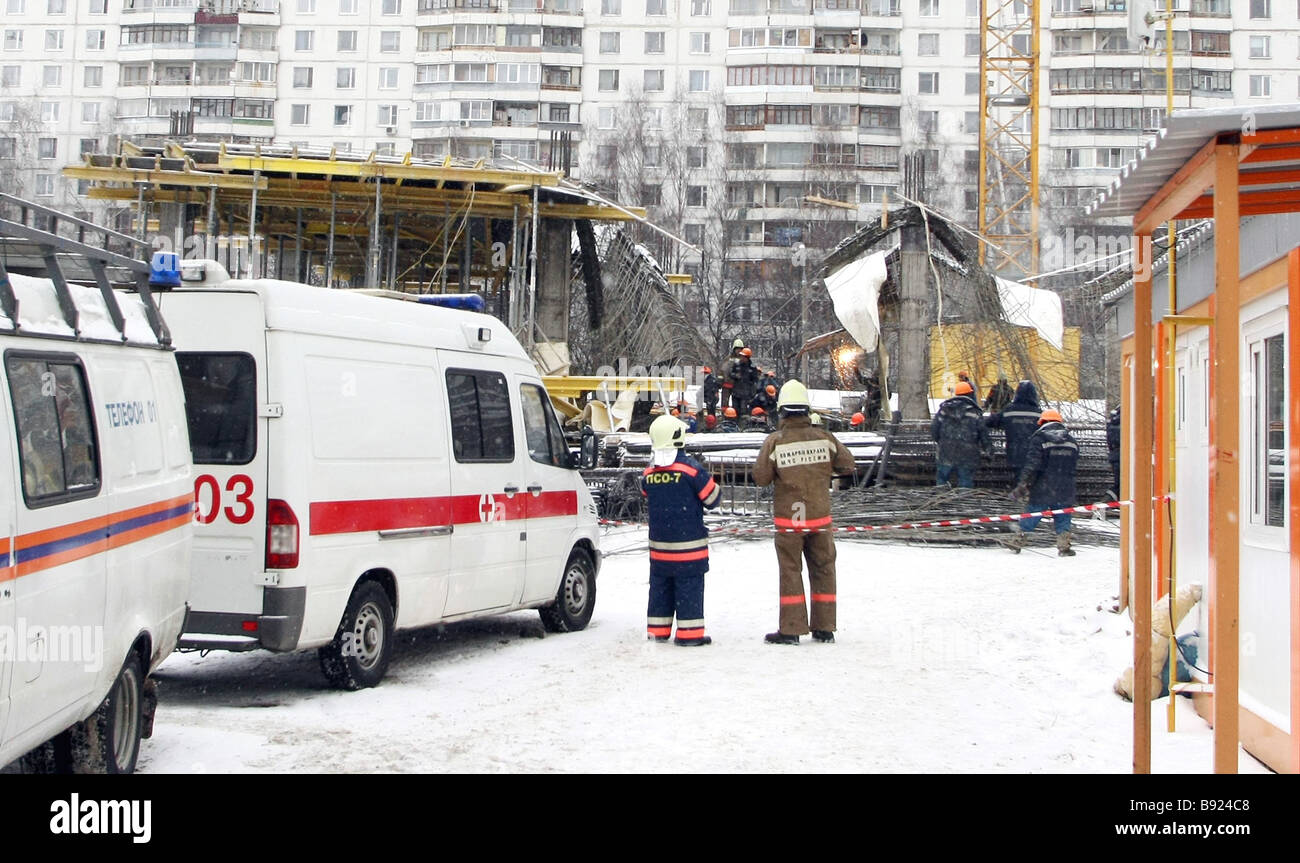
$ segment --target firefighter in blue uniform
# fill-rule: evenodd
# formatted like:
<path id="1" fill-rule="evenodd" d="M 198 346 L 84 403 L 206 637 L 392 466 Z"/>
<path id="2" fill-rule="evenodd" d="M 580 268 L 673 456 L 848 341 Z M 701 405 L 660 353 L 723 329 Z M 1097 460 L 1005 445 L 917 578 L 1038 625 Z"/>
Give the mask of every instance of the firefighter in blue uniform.
<path id="1" fill-rule="evenodd" d="M 703 519 L 703 509 L 717 507 L 720 497 L 720 490 L 706 468 L 683 453 L 686 430 L 684 424 L 670 416 L 661 416 L 650 425 L 653 464 L 642 473 L 641 492 L 646 496 L 649 525 L 650 578 L 647 617 L 648 638 L 665 643 L 672 634 L 674 616 L 677 623 L 675 643 L 681 646 L 700 646 L 712 643 L 704 628 L 704 576 L 708 569 L 708 532 Z"/>

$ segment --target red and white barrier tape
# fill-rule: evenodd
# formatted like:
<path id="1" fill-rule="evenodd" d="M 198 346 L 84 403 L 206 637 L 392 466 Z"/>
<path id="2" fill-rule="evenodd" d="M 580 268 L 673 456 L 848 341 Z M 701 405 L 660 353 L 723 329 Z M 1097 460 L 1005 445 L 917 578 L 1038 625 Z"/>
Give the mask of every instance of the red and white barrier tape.
<path id="1" fill-rule="evenodd" d="M 713 529 L 709 533 L 726 534 L 774 534 L 778 533 L 865 532 L 965 526 L 969 525 L 1015 521 L 1036 516 L 1041 517 L 1113 509 L 1132 504 L 1130 500 L 1101 503 L 1015 514 L 1006 514 L 936 521 L 904 523 L 888 525 L 839 526 L 826 528 L 782 528 L 772 527 L 738 528 L 734 527 Z M 598 522 L 603 526 L 621 526 L 640 525 L 645 523 L 616 521 L 602 519 Z"/>

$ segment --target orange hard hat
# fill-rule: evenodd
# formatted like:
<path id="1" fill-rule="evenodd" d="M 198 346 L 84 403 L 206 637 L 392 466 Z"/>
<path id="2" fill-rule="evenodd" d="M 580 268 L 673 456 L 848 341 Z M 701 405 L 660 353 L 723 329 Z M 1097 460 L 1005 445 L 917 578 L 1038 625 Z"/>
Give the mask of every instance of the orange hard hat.
<path id="1" fill-rule="evenodd" d="M 751 416 L 761 416 L 765 414 L 765 410 L 761 407 L 754 407 L 751 412 Z"/>
<path id="2" fill-rule="evenodd" d="M 1041 425 L 1048 422 L 1059 422 L 1064 423 L 1063 418 L 1059 411 L 1052 409 L 1043 410 L 1037 423 Z"/>
<path id="3" fill-rule="evenodd" d="M 712 427 L 717 423 L 716 415 L 712 414 L 707 414 L 705 418 L 705 423 L 707 427 Z"/>
<path id="4" fill-rule="evenodd" d="M 956 395 L 964 395 L 973 393 L 973 389 L 970 383 L 962 381 L 956 385 L 955 392 Z"/>
<path id="5" fill-rule="evenodd" d="M 743 348 L 741 351 L 741 355 L 747 357 L 752 357 L 752 350 L 749 348 Z"/>
<path id="6" fill-rule="evenodd" d="M 703 366 L 701 370 L 703 374 L 712 374 L 712 369 L 708 366 Z"/>
<path id="7" fill-rule="evenodd" d="M 859 425 L 865 422 L 865 416 L 860 412 L 855 412 L 851 418 L 851 425 Z"/>
<path id="8" fill-rule="evenodd" d="M 769 385 L 765 386 L 765 391 L 770 395 L 776 395 L 776 389 L 774 385 Z"/>
<path id="9" fill-rule="evenodd" d="M 724 416 L 728 418 L 734 418 L 738 415 L 734 407 L 727 407 L 724 411 Z"/>
<path id="10" fill-rule="evenodd" d="M 678 416 L 680 415 L 680 411 L 678 409 L 674 408 L 671 412 L 672 417 L 673 416 Z"/>

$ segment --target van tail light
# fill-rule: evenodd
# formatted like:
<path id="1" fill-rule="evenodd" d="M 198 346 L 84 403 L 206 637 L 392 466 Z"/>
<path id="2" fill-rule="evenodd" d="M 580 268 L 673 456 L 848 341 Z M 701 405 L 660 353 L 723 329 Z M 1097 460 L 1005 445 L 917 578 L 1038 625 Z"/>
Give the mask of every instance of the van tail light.
<path id="1" fill-rule="evenodd" d="M 285 501 L 272 499 L 267 501 L 266 554 L 266 569 L 288 569 L 297 567 L 299 555 L 299 522 L 290 506 Z"/>

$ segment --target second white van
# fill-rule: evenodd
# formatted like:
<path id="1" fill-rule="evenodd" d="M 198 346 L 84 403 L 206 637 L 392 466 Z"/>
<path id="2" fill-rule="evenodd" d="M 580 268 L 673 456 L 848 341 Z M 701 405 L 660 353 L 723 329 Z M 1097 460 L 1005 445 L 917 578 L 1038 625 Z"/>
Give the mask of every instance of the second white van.
<path id="1" fill-rule="evenodd" d="M 318 647 L 322 670 L 333 684 L 351 690 L 380 682 L 391 659 L 394 630 L 536 607 L 547 630 L 570 631 L 584 629 L 593 614 L 600 557 L 595 505 L 575 468 L 543 384 L 521 346 L 502 323 L 486 315 L 281 281 L 231 279 L 218 263 L 185 261 L 186 282 L 158 299 L 175 338 L 194 460 L 197 516 L 192 591 L 183 648 L 284 651 Z"/>

